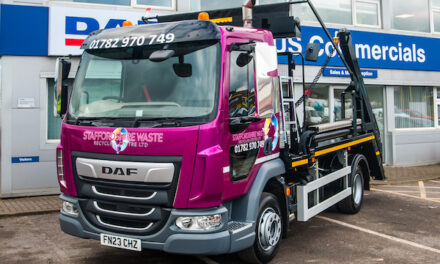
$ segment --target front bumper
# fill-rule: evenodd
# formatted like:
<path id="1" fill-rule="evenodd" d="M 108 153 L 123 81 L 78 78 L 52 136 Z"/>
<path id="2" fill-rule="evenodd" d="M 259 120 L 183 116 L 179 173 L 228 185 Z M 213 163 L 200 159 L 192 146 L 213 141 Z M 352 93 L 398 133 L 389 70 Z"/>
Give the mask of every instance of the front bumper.
<path id="1" fill-rule="evenodd" d="M 142 248 L 156 250 L 160 250 L 171 253 L 197 255 L 215 255 L 236 252 L 252 246 L 255 238 L 255 223 L 231 222 L 233 221 L 224 222 L 216 229 L 208 231 L 184 231 L 178 228 L 175 224 L 176 218 L 182 216 L 210 215 L 217 214 L 221 214 L 223 221 L 227 221 L 229 213 L 226 207 L 222 206 L 214 208 L 204 209 L 173 209 L 166 224 L 157 232 L 151 235 L 145 236 L 137 236 L 115 233 L 100 229 L 90 223 L 86 218 L 80 208 L 78 198 L 67 196 L 62 194 L 60 197 L 63 201 L 67 201 L 76 205 L 79 211 L 78 216 L 67 215 L 62 212 L 59 217 L 61 229 L 66 233 L 77 237 L 100 240 L 101 233 L 140 239 L 142 243 Z"/>

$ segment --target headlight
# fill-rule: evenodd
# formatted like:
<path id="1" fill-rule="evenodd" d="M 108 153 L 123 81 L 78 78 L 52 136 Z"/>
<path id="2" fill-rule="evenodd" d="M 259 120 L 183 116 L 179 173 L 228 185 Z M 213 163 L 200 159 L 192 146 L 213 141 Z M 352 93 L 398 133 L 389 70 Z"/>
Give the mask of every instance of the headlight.
<path id="1" fill-rule="evenodd" d="M 56 153 L 57 159 L 57 163 L 56 161 L 57 169 L 57 173 L 60 184 L 64 186 L 64 187 L 66 186 L 65 181 L 64 175 L 63 158 L 63 153 L 62 149 L 57 149 L 57 155 Z"/>
<path id="2" fill-rule="evenodd" d="M 63 201 L 62 207 L 62 211 L 68 214 L 76 216 L 78 215 L 78 210 L 76 206 L 72 203 L 71 202 Z"/>
<path id="3" fill-rule="evenodd" d="M 210 230 L 215 228 L 221 225 L 221 215 L 217 214 L 216 215 L 204 216 L 182 217 L 178 217 L 176 220 L 176 227 L 177 225 L 180 229 L 187 230 Z"/>

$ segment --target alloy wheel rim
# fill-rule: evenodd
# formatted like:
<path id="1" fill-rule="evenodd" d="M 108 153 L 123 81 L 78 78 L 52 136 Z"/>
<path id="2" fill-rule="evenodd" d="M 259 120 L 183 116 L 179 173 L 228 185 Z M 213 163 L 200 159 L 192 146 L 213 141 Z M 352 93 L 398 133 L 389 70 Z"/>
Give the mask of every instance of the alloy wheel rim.
<path id="1" fill-rule="evenodd" d="M 259 241 L 260 247 L 265 251 L 269 251 L 273 249 L 278 243 L 280 239 L 281 235 L 281 219 L 279 215 L 275 211 L 273 208 L 266 208 L 262 214 L 259 220 L 259 227 L 258 231 Z"/>
<path id="2" fill-rule="evenodd" d="M 360 204 L 362 197 L 362 182 L 360 174 L 356 174 L 354 178 L 353 189 L 353 196 L 355 204 L 358 205 Z"/>

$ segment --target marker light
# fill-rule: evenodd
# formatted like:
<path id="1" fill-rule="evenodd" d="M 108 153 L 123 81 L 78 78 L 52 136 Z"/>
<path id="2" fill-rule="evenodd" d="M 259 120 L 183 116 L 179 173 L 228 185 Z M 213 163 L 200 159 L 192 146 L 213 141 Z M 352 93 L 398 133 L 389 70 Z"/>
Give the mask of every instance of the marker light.
<path id="1" fill-rule="evenodd" d="M 210 20 L 209 14 L 206 12 L 202 12 L 198 14 L 198 20 Z"/>
<path id="2" fill-rule="evenodd" d="M 65 213 L 76 216 L 78 215 L 78 210 L 76 206 L 72 203 L 65 201 L 63 201 L 62 207 L 62 211 Z"/>
<path id="3" fill-rule="evenodd" d="M 126 27 L 133 26 L 132 22 L 127 20 L 128 21 L 124 21 L 122 25 L 124 27 Z"/>
<path id="4" fill-rule="evenodd" d="M 340 41 L 339 37 L 334 37 L 334 42 L 337 46 L 338 45 Z"/>
<path id="5" fill-rule="evenodd" d="M 59 181 L 61 185 L 66 186 L 65 181 L 64 175 L 63 158 L 63 152 L 61 148 L 59 148 L 58 150 L 57 148 L 56 154 L 57 158 L 56 162 L 57 168 L 57 173 Z"/>

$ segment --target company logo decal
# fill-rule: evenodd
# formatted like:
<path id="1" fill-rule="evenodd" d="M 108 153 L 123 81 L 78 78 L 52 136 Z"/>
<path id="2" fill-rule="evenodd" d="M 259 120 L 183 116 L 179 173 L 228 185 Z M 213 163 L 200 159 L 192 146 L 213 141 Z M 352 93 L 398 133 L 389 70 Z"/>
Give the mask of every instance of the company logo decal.
<path id="1" fill-rule="evenodd" d="M 274 127 L 274 137 L 272 143 L 272 149 L 273 151 L 276 147 L 278 143 L 279 135 L 279 128 L 278 121 L 275 115 L 273 114 L 271 118 L 267 118 L 265 122 L 265 124 L 263 130 L 265 134 L 264 138 L 265 140 L 270 136 L 268 135 L 271 127 Z"/>
<path id="2" fill-rule="evenodd" d="M 83 36 L 83 38 L 65 38 L 65 45 L 68 46 L 77 46 L 77 47 L 81 46 L 85 39 L 84 37 L 88 35 L 94 31 L 100 29 L 102 25 L 100 25 L 98 20 L 94 18 L 86 17 L 66 16 L 65 21 L 66 25 L 65 30 L 65 34 L 70 35 Z M 112 28 L 121 27 L 125 19 L 109 19 L 105 25 L 104 29 Z M 144 24 L 146 23 L 140 20 L 139 19 L 138 24 Z"/>
<path id="3" fill-rule="evenodd" d="M 130 141 L 128 131 L 124 128 L 118 128 L 114 130 L 111 137 L 111 143 L 112 147 L 116 152 L 118 154 L 126 149 Z"/>
<path id="4" fill-rule="evenodd" d="M 99 147 L 111 147 L 118 153 L 124 151 L 127 147 L 134 148 L 148 148 L 151 143 L 164 143 L 164 134 L 160 132 L 129 132 L 124 128 L 118 128 L 112 132 L 108 131 L 93 131 L 87 130 L 83 132 L 82 140 L 88 142 L 92 142 L 93 145 Z"/>

